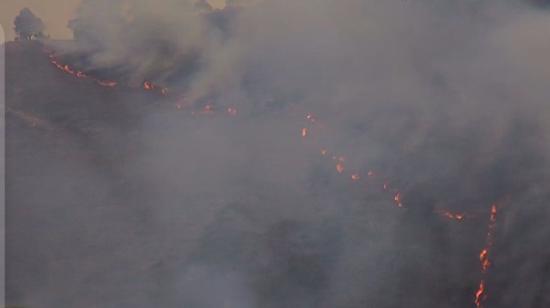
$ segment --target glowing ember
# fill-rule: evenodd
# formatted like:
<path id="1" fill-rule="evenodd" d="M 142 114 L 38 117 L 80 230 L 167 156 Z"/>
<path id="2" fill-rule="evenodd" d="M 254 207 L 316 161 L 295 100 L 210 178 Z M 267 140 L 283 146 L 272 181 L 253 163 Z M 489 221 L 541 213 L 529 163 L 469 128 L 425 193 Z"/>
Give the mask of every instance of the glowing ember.
<path id="1" fill-rule="evenodd" d="M 477 308 L 480 308 L 482 303 L 482 301 L 485 297 L 485 285 L 484 280 L 481 280 L 479 285 L 478 289 L 475 294 L 475 298 L 474 302 Z"/>
<path id="2" fill-rule="evenodd" d="M 74 76 L 75 73 L 70 67 L 69 65 L 64 65 L 64 67 L 63 67 L 66 72 L 70 74 L 73 74 Z"/>
<path id="3" fill-rule="evenodd" d="M 153 84 L 150 82 L 149 81 L 145 81 L 143 84 L 143 88 L 146 90 L 153 90 L 154 88 Z"/>
<path id="4" fill-rule="evenodd" d="M 488 251 L 486 250 L 488 249 L 483 249 L 481 253 L 480 254 L 480 259 L 482 262 L 485 258 L 486 259 Z"/>
<path id="5" fill-rule="evenodd" d="M 308 134 L 308 129 L 306 128 L 302 128 L 301 133 L 301 135 L 302 137 L 306 137 Z"/>

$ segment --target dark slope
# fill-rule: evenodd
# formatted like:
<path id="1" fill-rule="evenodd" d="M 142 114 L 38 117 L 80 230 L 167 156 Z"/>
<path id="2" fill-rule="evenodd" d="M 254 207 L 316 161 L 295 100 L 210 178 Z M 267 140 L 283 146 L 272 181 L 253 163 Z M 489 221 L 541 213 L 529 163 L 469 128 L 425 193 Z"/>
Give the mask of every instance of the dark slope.
<path id="1" fill-rule="evenodd" d="M 225 156 L 200 143 L 203 134 L 186 134 L 183 144 L 166 137 L 179 136 L 178 125 L 167 126 L 174 134 L 157 134 L 168 141 L 149 144 L 143 142 L 151 126 L 143 123 L 152 115 L 164 116 L 163 110 L 171 110 L 160 98 L 136 89 L 99 87 L 91 80 L 79 80 L 57 70 L 37 42 L 20 42 L 7 45 L 7 295 L 9 304 L 24 304 L 29 307 L 168 307 L 366 307 L 470 307 L 480 278 L 478 254 L 485 241 L 488 213 L 480 211 L 474 219 L 459 223 L 444 221 L 432 213 L 437 193 L 452 196 L 457 192 L 436 191 L 428 185 L 410 193 L 407 212 L 395 208 L 387 196 L 350 189 L 348 184 L 333 178 L 325 163 L 317 162 L 305 193 L 248 175 L 248 162 L 219 172 L 215 169 Z M 547 188 L 533 190 L 503 203 L 499 213 L 491 270 L 488 275 L 489 296 L 485 307 L 548 307 L 550 300 L 548 230 Z M 215 164 L 208 178 L 188 171 L 203 170 L 171 165 L 174 157 L 153 149 L 151 145 L 164 145 L 175 156 L 203 156 L 205 161 Z M 263 128 L 253 127 L 245 143 L 208 138 L 221 143 L 214 150 L 229 148 L 228 160 L 234 164 L 243 144 L 256 151 Z M 217 126 L 206 134 L 227 136 L 218 131 L 229 126 L 209 121 L 194 127 Z M 187 172 L 183 183 L 156 183 L 157 179 L 178 179 L 178 172 Z M 202 160 L 181 158 L 189 166 Z M 294 173 L 289 169 L 288 181 L 303 170 Z M 256 164 L 267 164 L 264 154 Z M 253 165 L 251 174 L 264 169 Z M 286 170 L 284 159 L 276 168 Z M 136 167 L 150 162 L 152 166 L 142 169 Z"/>
<path id="2" fill-rule="evenodd" d="M 135 137 L 140 131 L 141 115 L 158 106 L 154 98 L 135 91 L 100 87 L 88 80 L 78 80 L 57 70 L 48 60 L 48 56 L 37 42 L 7 43 L 7 114 L 6 161 L 7 169 L 7 303 L 25 303 L 30 298 L 48 297 L 40 304 L 33 303 L 32 307 L 51 307 L 55 301 L 58 307 L 92 307 L 91 302 L 109 296 L 109 289 L 93 290 L 103 284 L 114 285 L 117 279 L 128 279 L 117 276 L 116 271 L 131 271 L 120 267 L 125 263 L 129 268 L 146 263 L 139 258 L 125 262 L 120 259 L 128 256 L 126 252 L 143 230 L 143 222 L 147 216 L 142 205 L 147 202 L 139 179 L 128 182 L 128 175 L 122 171 L 122 165 L 141 147 Z"/>

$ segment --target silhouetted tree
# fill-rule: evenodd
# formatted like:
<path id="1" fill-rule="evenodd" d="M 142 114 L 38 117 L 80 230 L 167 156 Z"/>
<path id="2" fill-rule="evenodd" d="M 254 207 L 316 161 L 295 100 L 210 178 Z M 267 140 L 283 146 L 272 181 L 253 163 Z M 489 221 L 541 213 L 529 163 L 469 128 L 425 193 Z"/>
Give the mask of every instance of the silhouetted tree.
<path id="1" fill-rule="evenodd" d="M 14 23 L 15 27 L 14 29 L 19 39 L 26 40 L 30 40 L 35 38 L 39 38 L 44 36 L 43 32 L 45 28 L 44 24 L 41 19 L 34 15 L 31 10 L 25 8 L 20 11 L 19 15 L 15 18 Z"/>

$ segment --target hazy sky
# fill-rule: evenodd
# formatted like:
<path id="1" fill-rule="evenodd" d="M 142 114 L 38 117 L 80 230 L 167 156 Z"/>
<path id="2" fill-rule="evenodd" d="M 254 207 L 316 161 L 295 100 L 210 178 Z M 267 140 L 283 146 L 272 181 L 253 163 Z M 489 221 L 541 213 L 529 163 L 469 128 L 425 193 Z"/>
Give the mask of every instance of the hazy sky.
<path id="1" fill-rule="evenodd" d="M 81 0 L 0 0 L 0 22 L 6 35 L 7 40 L 11 40 L 14 38 L 13 25 L 13 20 L 20 10 L 25 7 L 29 8 L 46 23 L 48 34 L 55 38 L 70 38 L 72 34 L 67 27 L 68 20 L 72 18 L 75 10 Z M 211 4 L 217 7 L 223 6 L 226 0 L 209 0 Z"/>

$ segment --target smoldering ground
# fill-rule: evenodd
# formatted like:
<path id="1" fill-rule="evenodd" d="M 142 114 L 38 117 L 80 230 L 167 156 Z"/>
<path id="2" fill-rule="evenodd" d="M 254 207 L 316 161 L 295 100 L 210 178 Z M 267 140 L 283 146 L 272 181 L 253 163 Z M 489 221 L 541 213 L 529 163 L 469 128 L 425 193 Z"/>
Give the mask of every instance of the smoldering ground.
<path id="1" fill-rule="evenodd" d="M 20 42 L 8 48 L 7 107 L 44 119 L 43 125 L 30 125 L 20 113 L 7 112 L 8 302 L 36 307 L 471 307 L 480 276 L 478 254 L 485 241 L 490 204 L 499 203 L 499 215 L 487 284 L 486 307 L 547 307 L 550 292 L 548 208 L 549 106 L 549 11 L 518 1 L 292 1 L 267 1 L 217 10 L 187 1 L 84 1 L 74 22 L 75 42 L 44 42 L 82 69 L 139 85 L 144 79 L 163 84 L 198 105 L 211 101 L 219 111 L 231 105 L 239 110 L 237 118 L 215 114 L 196 117 L 171 107 L 177 98 L 160 98 L 129 89 L 103 89 L 61 74 L 51 67 L 37 45 Z M 335 172 L 333 163 L 318 154 L 321 147 L 346 158 L 346 172 L 376 170 L 402 192 L 405 209 L 395 208 L 392 197 L 372 185 L 357 184 Z M 312 113 L 323 126 L 304 139 L 300 135 L 306 113 Z M 463 222 L 449 221 L 433 213 L 440 208 L 469 214 Z"/>

